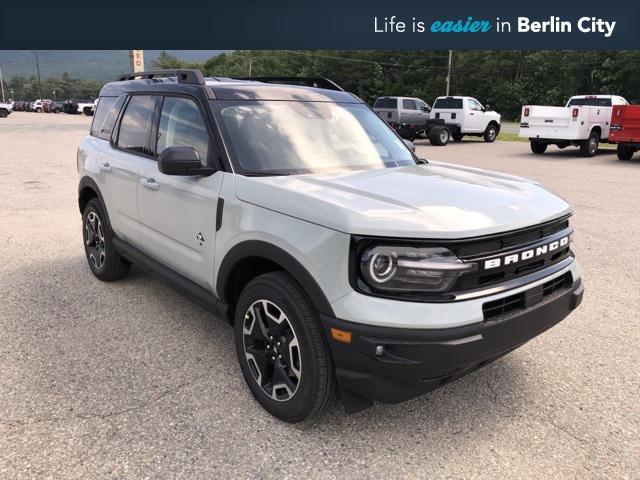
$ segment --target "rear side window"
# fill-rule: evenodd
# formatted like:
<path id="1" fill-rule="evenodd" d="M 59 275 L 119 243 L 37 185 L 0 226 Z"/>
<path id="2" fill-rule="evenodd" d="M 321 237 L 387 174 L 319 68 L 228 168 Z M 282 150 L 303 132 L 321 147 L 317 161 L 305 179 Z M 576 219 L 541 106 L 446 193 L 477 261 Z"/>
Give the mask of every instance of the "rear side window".
<path id="1" fill-rule="evenodd" d="M 96 111 L 93 118 L 90 134 L 94 136 L 105 140 L 109 140 L 116 120 L 119 107 L 122 102 L 118 102 L 118 97 L 100 97 L 98 103 Z"/>
<path id="2" fill-rule="evenodd" d="M 612 106 L 611 98 L 575 98 L 570 100 L 567 106 L 589 106 L 604 107 L 608 107 Z"/>
<path id="3" fill-rule="evenodd" d="M 156 97 L 147 95 L 136 95 L 132 97 L 127 105 L 120 124 L 117 144 L 118 148 L 145 155 L 151 155 L 150 142 L 150 131 L 154 115 L 155 103 Z"/>
<path id="4" fill-rule="evenodd" d="M 163 104 L 158 133 L 158 138 L 156 152 L 160 153 L 165 149 L 169 147 L 180 146 L 185 146 L 192 147 L 197 150 L 202 161 L 206 163 L 209 147 L 209 137 L 207 129 L 200 110 L 195 102 L 189 99 L 178 97 L 165 97 Z"/>
<path id="5" fill-rule="evenodd" d="M 406 110 L 417 110 L 416 103 L 414 100 L 408 99 L 403 99 L 403 109 Z"/>
<path id="6" fill-rule="evenodd" d="M 438 98 L 435 102 L 433 108 L 436 109 L 463 109 L 463 103 L 462 99 L 458 98 L 444 97 L 446 98 Z"/>
<path id="7" fill-rule="evenodd" d="M 394 109 L 397 108 L 397 98 L 394 98 L 383 97 L 379 98 L 375 101 L 374 108 Z"/>

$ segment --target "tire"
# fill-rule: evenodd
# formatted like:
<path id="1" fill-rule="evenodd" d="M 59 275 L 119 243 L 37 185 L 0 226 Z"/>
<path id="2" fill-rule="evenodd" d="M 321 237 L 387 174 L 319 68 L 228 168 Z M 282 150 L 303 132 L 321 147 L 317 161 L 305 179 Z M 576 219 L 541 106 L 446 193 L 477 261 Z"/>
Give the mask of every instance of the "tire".
<path id="1" fill-rule="evenodd" d="M 243 289 L 238 301 L 234 318 L 234 332 L 237 355 L 244 378 L 257 401 L 271 414 L 285 422 L 294 423 L 309 421 L 320 414 L 333 402 L 337 388 L 331 354 L 317 319 L 318 315 L 297 283 L 285 272 L 273 272 L 256 277 Z"/>
<path id="2" fill-rule="evenodd" d="M 4 109 L 0 109 L 0 118 L 4 118 L 8 117 L 8 110 Z"/>
<path id="3" fill-rule="evenodd" d="M 452 136 L 453 140 L 457 142 L 461 141 L 464 137 L 464 134 L 458 133 L 453 133 Z"/>
<path id="4" fill-rule="evenodd" d="M 87 260 L 93 274 L 102 281 L 113 281 L 121 279 L 126 276 L 130 268 L 130 263 L 119 255 L 113 244 L 114 235 L 105 211 L 99 199 L 93 198 L 87 204 L 82 214 L 83 243 Z"/>
<path id="5" fill-rule="evenodd" d="M 585 141 L 581 143 L 580 148 L 580 155 L 584 157 L 593 157 L 597 153 L 598 149 L 600 136 L 597 131 L 591 131 L 589 138 Z"/>
<path id="6" fill-rule="evenodd" d="M 487 127 L 483 135 L 483 138 L 485 142 L 489 143 L 493 143 L 496 139 L 498 135 L 498 128 L 495 123 L 490 123 Z"/>
<path id="7" fill-rule="evenodd" d="M 626 161 L 631 159 L 636 150 L 634 147 L 632 147 L 626 146 L 622 144 L 618 144 L 617 149 L 617 156 L 619 160 L 621 160 Z"/>
<path id="8" fill-rule="evenodd" d="M 531 140 L 530 143 L 531 151 L 535 154 L 543 154 L 546 150 L 548 146 L 546 143 L 535 140 Z"/>
<path id="9" fill-rule="evenodd" d="M 42 108 L 38 107 L 37 109 L 36 107 L 36 112 L 38 113 L 42 113 Z"/>
<path id="10" fill-rule="evenodd" d="M 429 139 L 432 145 L 439 146 L 445 146 L 449 141 L 451 137 L 450 130 L 446 127 L 436 126 L 431 128 L 429 135 Z"/>

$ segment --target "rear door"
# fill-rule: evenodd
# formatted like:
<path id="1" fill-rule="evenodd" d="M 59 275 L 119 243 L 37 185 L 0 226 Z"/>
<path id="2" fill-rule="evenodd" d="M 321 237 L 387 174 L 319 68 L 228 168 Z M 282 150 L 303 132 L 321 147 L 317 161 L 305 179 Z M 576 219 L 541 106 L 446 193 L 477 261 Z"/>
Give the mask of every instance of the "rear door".
<path id="1" fill-rule="evenodd" d="M 401 115 L 401 122 L 409 124 L 417 124 L 421 123 L 418 108 L 415 100 L 408 98 L 403 98 L 401 102 L 401 108 L 402 106 Z"/>
<path id="2" fill-rule="evenodd" d="M 127 99 L 123 112 L 115 129 L 110 124 L 109 118 L 101 123 L 100 109 L 112 100 L 100 99 L 98 112 L 93 121 L 98 135 L 110 135 L 111 141 L 101 155 L 99 166 L 101 178 L 101 190 L 106 203 L 111 224 L 119 237 L 130 242 L 137 242 L 139 237 L 137 198 L 137 187 L 139 180 L 139 171 L 146 158 L 152 154 L 149 145 L 149 137 L 154 115 L 156 97 L 148 95 L 135 95 Z"/>
<path id="3" fill-rule="evenodd" d="M 142 249 L 153 258 L 189 279 L 208 289 L 213 290 L 214 254 L 218 200 L 223 174 L 221 170 L 210 176 L 176 176 L 166 175 L 158 171 L 156 157 L 166 148 L 177 146 L 190 146 L 197 150 L 204 166 L 216 166 L 216 146 L 210 131 L 208 117 L 195 98 L 184 96 L 164 96 L 158 107 L 158 119 L 154 130 L 155 144 L 153 148 L 155 156 L 144 160 L 138 187 L 138 208 L 140 219 Z"/>
<path id="4" fill-rule="evenodd" d="M 380 97 L 376 99 L 374 104 L 373 109 L 380 117 L 388 123 L 398 123 L 399 119 L 398 118 L 398 98 L 394 97 Z"/>

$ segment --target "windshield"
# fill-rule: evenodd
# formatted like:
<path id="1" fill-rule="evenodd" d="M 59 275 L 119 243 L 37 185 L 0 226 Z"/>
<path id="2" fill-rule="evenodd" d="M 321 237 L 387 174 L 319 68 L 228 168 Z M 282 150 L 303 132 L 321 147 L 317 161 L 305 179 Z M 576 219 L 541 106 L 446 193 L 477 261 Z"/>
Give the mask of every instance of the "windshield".
<path id="1" fill-rule="evenodd" d="M 263 175 L 274 174 L 296 174 L 406 166 L 416 164 L 412 154 L 403 142 L 378 115 L 362 104 L 289 101 L 251 101 L 221 102 L 215 101 L 214 105 L 222 120 L 223 134 L 235 161 L 234 165 L 239 173 Z"/>

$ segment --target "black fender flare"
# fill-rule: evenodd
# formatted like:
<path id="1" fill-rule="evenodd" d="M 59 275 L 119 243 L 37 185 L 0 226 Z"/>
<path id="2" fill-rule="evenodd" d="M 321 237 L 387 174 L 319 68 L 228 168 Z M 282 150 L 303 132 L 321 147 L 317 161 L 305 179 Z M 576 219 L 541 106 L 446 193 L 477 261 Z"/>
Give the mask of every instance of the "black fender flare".
<path id="1" fill-rule="evenodd" d="M 87 176 L 83 176 L 79 181 L 78 192 L 78 206 L 81 214 L 83 213 L 82 196 L 83 191 L 87 188 L 89 188 L 94 191 L 106 210 L 106 205 L 102 196 L 102 194 L 97 184 L 91 177 Z"/>
<path id="2" fill-rule="evenodd" d="M 226 302 L 226 287 L 234 267 L 242 260 L 251 257 L 260 257 L 279 265 L 299 283 L 318 312 L 325 315 L 334 316 L 333 310 L 324 293 L 314 278 L 300 262 L 283 249 L 267 242 L 256 240 L 250 240 L 239 243 L 230 249 L 222 261 L 218 270 L 216 289 L 219 298 Z"/>

